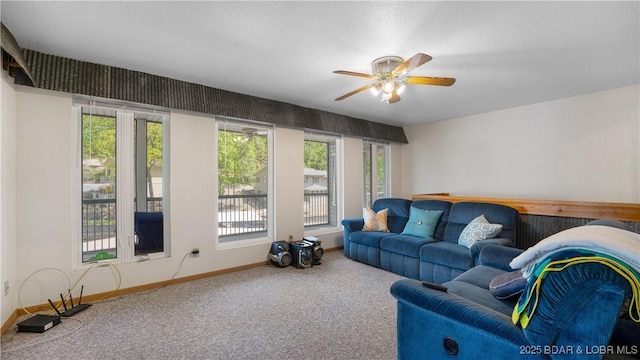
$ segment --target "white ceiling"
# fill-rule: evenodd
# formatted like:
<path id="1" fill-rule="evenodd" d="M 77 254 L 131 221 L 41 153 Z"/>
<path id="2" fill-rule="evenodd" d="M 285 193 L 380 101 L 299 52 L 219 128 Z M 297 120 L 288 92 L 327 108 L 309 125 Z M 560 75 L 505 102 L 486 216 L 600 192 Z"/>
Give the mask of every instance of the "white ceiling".
<path id="1" fill-rule="evenodd" d="M 640 2 L 353 2 L 96 2 L 12 2 L 3 0 L 0 4 L 1 19 L 22 47 L 60 56 L 130 69 L 393 125 L 407 126 L 601 91 L 640 83 Z M 418 52 L 430 54 L 433 60 L 409 73 L 418 76 L 454 77 L 458 81 L 451 87 L 409 85 L 396 105 L 382 103 L 368 92 L 362 92 L 337 103 L 335 98 L 366 84 L 367 79 L 333 74 L 338 69 L 369 73 L 372 59 L 387 55 L 397 55 L 406 59 Z"/>

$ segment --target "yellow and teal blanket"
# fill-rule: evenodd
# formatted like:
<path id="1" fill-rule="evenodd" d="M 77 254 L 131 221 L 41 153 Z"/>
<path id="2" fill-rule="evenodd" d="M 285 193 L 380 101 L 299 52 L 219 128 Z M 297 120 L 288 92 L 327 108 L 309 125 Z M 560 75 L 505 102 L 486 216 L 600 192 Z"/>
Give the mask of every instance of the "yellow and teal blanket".
<path id="1" fill-rule="evenodd" d="M 559 271 L 574 265 L 586 263 L 598 263 L 608 266 L 629 282 L 632 291 L 629 312 L 630 318 L 640 323 L 640 234 L 607 226 L 589 225 L 566 230 L 553 235 L 541 241 L 512 260 L 510 266 L 514 269 L 521 269 L 523 275 L 528 281 L 523 293 L 513 311 L 512 318 L 514 324 L 520 323 L 523 328 L 527 326 L 536 309 L 542 282 L 548 273 Z"/>
<path id="2" fill-rule="evenodd" d="M 539 260 L 529 276 L 527 284 L 512 313 L 512 320 L 514 324 L 520 323 L 523 328 L 527 327 L 531 318 L 535 312 L 538 302 L 542 281 L 548 273 L 553 272 L 561 271 L 570 266 L 587 263 L 598 263 L 608 266 L 629 282 L 631 289 L 631 297 L 629 305 L 629 315 L 632 320 L 640 323 L 640 277 L 639 273 L 626 263 L 616 258 L 603 254 L 585 249 L 577 248 L 566 248 L 551 253 Z"/>

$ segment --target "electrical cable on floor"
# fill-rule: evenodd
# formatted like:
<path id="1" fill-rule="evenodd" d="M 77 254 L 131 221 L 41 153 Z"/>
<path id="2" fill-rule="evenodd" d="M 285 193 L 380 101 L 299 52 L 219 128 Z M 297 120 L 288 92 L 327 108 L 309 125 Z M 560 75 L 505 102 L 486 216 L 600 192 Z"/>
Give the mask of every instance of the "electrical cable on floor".
<path id="1" fill-rule="evenodd" d="M 175 278 L 182 268 L 185 260 L 189 255 L 193 254 L 191 251 L 186 253 L 183 257 L 177 270 L 168 281 L 167 281 L 162 285 L 154 289 L 144 293 L 145 294 L 149 294 L 157 291 L 169 285 Z"/>
<path id="2" fill-rule="evenodd" d="M 56 268 L 45 268 L 39 269 L 33 272 L 23 280 L 18 289 L 18 305 L 28 316 L 33 314 L 22 305 L 21 296 L 24 284 L 33 276 L 38 273 L 45 270 L 53 270 L 59 272 L 64 275 L 67 280 L 67 290 L 68 288 L 70 293 L 90 271 L 97 266 L 101 266 L 106 263 L 93 263 L 90 267 L 86 269 L 80 277 L 71 286 L 71 281 L 68 275 L 63 270 Z M 121 273 L 116 265 L 110 262 L 106 262 L 112 269 L 114 276 L 117 275 L 116 280 L 116 288 L 99 299 L 92 302 L 95 303 L 102 301 L 110 296 L 118 290 L 119 290 L 122 283 L 122 277 Z M 68 300 L 67 293 L 63 292 L 61 301 L 55 301 L 56 306 L 61 306 L 63 301 L 65 302 Z M 54 314 L 53 309 L 47 314 Z"/>
<path id="3" fill-rule="evenodd" d="M 133 293 L 127 294 L 112 300 L 100 301 L 104 303 L 117 300 L 126 297 L 141 296 L 150 294 L 155 292 L 171 284 L 171 283 L 182 269 L 184 262 L 189 255 L 195 254 L 191 251 L 184 255 L 181 261 L 177 271 L 172 275 L 172 277 L 159 287 L 145 291 L 140 291 Z"/>
<path id="4" fill-rule="evenodd" d="M 72 285 L 69 277 L 63 270 L 56 268 L 45 268 L 39 269 L 33 272 L 23 280 L 18 289 L 18 304 L 27 315 L 34 315 L 23 306 L 21 300 L 21 295 L 24 284 L 33 276 L 41 271 L 52 270 L 59 272 L 64 275 L 67 280 L 67 287 L 70 293 L 90 271 L 97 266 L 101 266 L 105 263 L 94 263 L 88 268 L 82 274 Z M 61 322 L 65 322 L 68 320 L 72 320 L 81 323 L 78 327 L 70 331 L 48 338 L 13 349 L 2 350 L 0 353 L 3 353 L 16 351 L 31 347 L 45 342 L 52 341 L 71 334 L 81 328 L 84 324 L 81 319 L 72 318 L 66 317 L 68 318 L 61 318 Z M 122 281 L 122 277 L 121 273 L 116 265 L 110 262 L 107 262 L 115 276 L 117 273 L 116 282 L 116 288 L 99 299 L 94 301 L 94 304 L 103 300 L 109 297 L 120 288 Z M 56 301 L 56 306 L 62 305 L 62 302 L 67 302 L 67 294 L 62 295 L 61 301 Z M 50 310 L 47 314 L 51 315 L 55 314 L 53 310 Z M 13 340 L 14 334 L 8 342 Z"/>
<path id="5" fill-rule="evenodd" d="M 192 252 L 187 252 L 183 257 L 177 270 L 172 276 L 170 280 L 171 281 L 173 281 L 182 268 L 185 260 Z"/>
<path id="6" fill-rule="evenodd" d="M 89 272 L 97 266 L 103 266 L 105 263 L 110 266 L 114 275 L 117 275 L 116 280 L 116 288 L 93 302 L 93 304 L 101 302 L 110 297 L 121 288 L 122 280 L 122 274 L 116 265 L 110 262 L 96 262 L 86 269 L 78 279 L 71 286 L 71 281 L 68 275 L 62 270 L 55 268 L 42 268 L 31 273 L 21 284 L 18 291 L 18 304 L 27 315 L 33 315 L 22 304 L 20 299 L 23 286 L 31 277 L 40 272 L 46 270 L 52 270 L 57 271 L 63 274 L 67 280 L 69 292 L 71 292 Z M 19 348 L 7 350 L 3 350 L 2 353 L 14 351 L 33 346 L 48 341 L 54 340 L 72 333 L 83 327 L 83 323 L 81 320 L 72 318 L 65 318 L 65 320 L 74 320 L 80 322 L 80 326 L 72 331 L 44 340 L 23 346 Z M 161 286 L 146 293 L 147 294 L 152 293 L 170 284 L 175 278 L 181 270 L 187 257 L 194 253 L 191 251 L 185 254 L 181 260 L 178 268 L 168 281 Z M 61 300 L 56 302 L 56 307 L 58 303 L 67 302 L 66 293 Z M 49 314 L 53 314 L 54 312 L 50 310 Z"/>
<path id="7" fill-rule="evenodd" d="M 59 338 L 64 337 L 73 333 L 83 327 L 84 323 L 82 320 L 74 318 L 63 318 L 64 322 L 71 320 L 79 322 L 79 326 L 74 329 L 61 334 L 56 335 L 42 340 L 31 343 L 26 344 L 22 346 L 12 349 L 7 349 L 0 351 L 0 353 L 5 353 L 17 351 L 32 347 L 40 344 L 59 339 Z"/>
<path id="8" fill-rule="evenodd" d="M 120 271 L 116 265 L 110 262 L 106 263 L 114 270 L 117 275 L 116 281 L 117 280 L 115 289 L 114 289 L 110 292 L 106 294 L 102 297 L 92 302 L 94 303 L 94 304 L 102 301 L 110 297 L 120 289 L 122 282 L 122 275 Z M 74 288 L 88 271 L 94 267 L 92 266 L 74 283 Z"/>
<path id="9" fill-rule="evenodd" d="M 67 288 L 71 288 L 70 285 L 71 282 L 69 276 L 63 271 L 57 268 L 52 268 L 48 267 L 46 268 L 42 268 L 37 270 L 33 272 L 24 279 L 20 285 L 18 289 L 18 305 L 26 314 L 31 315 L 32 313 L 27 310 L 26 309 L 22 304 L 21 299 L 21 295 L 24 284 L 33 276 L 38 273 L 42 271 L 48 270 L 52 270 L 57 271 L 63 274 L 67 280 Z"/>

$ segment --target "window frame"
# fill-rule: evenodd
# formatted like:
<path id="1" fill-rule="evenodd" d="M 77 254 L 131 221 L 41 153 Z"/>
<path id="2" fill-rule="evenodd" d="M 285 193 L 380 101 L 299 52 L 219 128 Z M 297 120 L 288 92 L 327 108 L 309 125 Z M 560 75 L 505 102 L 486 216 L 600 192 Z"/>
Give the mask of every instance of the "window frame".
<path id="1" fill-rule="evenodd" d="M 83 116 L 105 114 L 104 116 L 114 117 L 116 122 L 116 223 L 116 257 L 106 260 L 115 263 L 126 263 L 139 261 L 142 256 L 149 259 L 170 257 L 170 234 L 168 225 L 170 217 L 169 206 L 169 165 L 170 161 L 169 156 L 169 128 L 170 114 L 167 110 L 158 108 L 141 106 L 129 103 L 79 96 L 74 96 L 73 111 L 73 122 L 74 150 L 75 154 L 72 158 L 72 221 L 71 240 L 72 268 L 86 268 L 105 260 L 91 261 L 84 261 L 82 225 L 83 179 L 83 149 L 82 136 Z M 135 133 L 136 119 L 141 117 L 152 117 L 162 124 L 162 155 L 163 159 L 162 176 L 162 192 L 164 232 L 163 241 L 163 252 L 135 255 L 134 214 L 135 210 L 134 199 L 136 188 L 136 164 Z M 84 108 L 90 109 L 85 113 Z"/>
<path id="2" fill-rule="evenodd" d="M 390 145 L 389 143 L 370 140 L 364 140 L 363 145 L 363 207 L 371 207 L 374 202 L 378 199 L 388 197 L 390 196 L 389 171 L 390 165 Z M 377 158 L 379 150 L 382 150 L 384 157 L 384 170 L 383 174 L 384 178 L 383 191 L 382 195 L 379 195 L 378 166 Z M 367 196 L 367 178 L 369 181 L 370 188 L 369 192 L 369 196 Z M 368 160 L 369 166 L 369 173 L 366 172 L 366 165 Z M 366 159 L 364 158 L 367 153 L 370 156 Z M 365 151 L 368 146 L 368 152 L 365 153 Z"/>
<path id="3" fill-rule="evenodd" d="M 343 170 L 344 142 L 343 138 L 340 134 L 325 133 L 308 130 L 304 132 L 304 141 L 312 141 L 325 143 L 329 144 L 327 148 L 327 160 L 328 204 L 329 210 L 328 219 L 328 223 L 315 225 L 303 225 L 304 231 L 304 236 L 310 236 L 333 232 L 341 228 L 340 219 L 342 219 L 343 209 L 343 191 L 344 185 Z M 333 160 L 334 164 L 331 164 L 332 153 L 332 146 L 334 150 Z M 335 214 L 331 216 L 331 207 L 335 208 Z M 329 171 L 333 167 L 333 173 Z M 313 178 L 310 183 L 314 183 Z"/>
<path id="4" fill-rule="evenodd" d="M 232 131 L 246 127 L 265 132 L 265 137 L 267 141 L 267 163 L 265 176 L 256 176 L 255 182 L 263 184 L 266 180 L 266 189 L 267 193 L 266 208 L 267 215 L 266 228 L 265 232 L 253 233 L 258 235 L 251 235 L 244 237 L 243 234 L 229 235 L 220 235 L 219 227 L 220 211 L 219 206 L 215 207 L 214 219 L 218 219 L 215 223 L 215 243 L 214 247 L 218 250 L 232 249 L 242 247 L 259 244 L 272 243 L 275 232 L 275 206 L 274 153 L 275 127 L 271 124 L 241 119 L 218 116 L 215 118 L 216 128 L 216 152 L 214 158 L 215 164 L 215 168 L 219 170 L 219 163 L 221 160 L 218 155 L 220 147 L 219 141 L 219 131 Z M 220 201 L 219 186 L 219 176 L 215 176 L 215 188 L 217 201 Z"/>

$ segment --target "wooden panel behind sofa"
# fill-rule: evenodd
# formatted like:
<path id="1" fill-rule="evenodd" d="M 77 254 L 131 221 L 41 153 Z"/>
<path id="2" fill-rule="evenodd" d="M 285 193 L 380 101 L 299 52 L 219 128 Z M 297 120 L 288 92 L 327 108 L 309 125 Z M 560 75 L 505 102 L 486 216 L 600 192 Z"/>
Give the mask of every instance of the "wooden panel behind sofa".
<path id="1" fill-rule="evenodd" d="M 452 196 L 446 193 L 436 194 L 416 194 L 412 196 L 412 200 L 442 200 L 454 203 L 463 201 L 496 203 L 506 205 L 517 209 L 520 214 L 520 220 L 516 232 L 517 236 L 516 247 L 523 249 L 529 248 L 542 239 L 565 229 L 583 225 L 594 219 L 613 219 L 622 221 L 628 224 L 629 228 L 636 233 L 640 233 L 640 204 L 578 201 L 540 200 L 505 198 L 475 197 Z"/>

